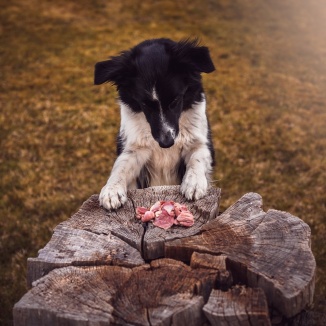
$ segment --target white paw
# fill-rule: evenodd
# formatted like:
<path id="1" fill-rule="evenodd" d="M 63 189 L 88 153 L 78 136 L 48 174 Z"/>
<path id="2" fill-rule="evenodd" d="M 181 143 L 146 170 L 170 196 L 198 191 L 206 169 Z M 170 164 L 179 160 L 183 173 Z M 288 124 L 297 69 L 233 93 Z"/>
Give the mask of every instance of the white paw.
<path id="1" fill-rule="evenodd" d="M 120 207 L 127 201 L 127 197 L 125 188 L 119 184 L 106 184 L 102 189 L 100 193 L 99 198 L 100 205 L 109 210 L 116 209 Z"/>
<path id="2" fill-rule="evenodd" d="M 205 195 L 207 191 L 208 184 L 206 176 L 200 173 L 196 173 L 195 171 L 191 170 L 185 174 L 180 189 L 181 193 L 189 200 L 197 200 L 205 196 Z"/>

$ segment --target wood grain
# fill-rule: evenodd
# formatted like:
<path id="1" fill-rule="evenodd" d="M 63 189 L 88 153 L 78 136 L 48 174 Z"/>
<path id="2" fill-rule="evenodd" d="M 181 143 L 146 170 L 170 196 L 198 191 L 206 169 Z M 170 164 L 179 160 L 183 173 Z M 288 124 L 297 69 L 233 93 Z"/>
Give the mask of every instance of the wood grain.
<path id="1" fill-rule="evenodd" d="M 187 237 L 198 233 L 201 227 L 210 220 L 215 218 L 218 213 L 219 203 L 221 190 L 218 188 L 210 188 L 206 196 L 202 199 L 195 201 L 188 201 L 180 194 L 180 186 L 162 186 L 158 187 L 152 187 L 145 190 L 134 190 L 129 192 L 130 197 L 134 204 L 134 207 L 141 206 L 150 208 L 157 200 L 172 200 L 186 205 L 193 214 L 194 216 L 195 222 L 193 226 L 188 228 L 180 226 L 173 226 L 169 229 L 165 230 L 154 226 L 152 223 L 148 223 L 144 236 L 142 250 L 144 260 L 147 260 L 164 257 L 164 243 L 169 240 Z"/>
<path id="2" fill-rule="evenodd" d="M 267 297 L 268 302 L 274 306 L 286 316 L 290 317 L 298 313 L 306 306 L 312 303 L 314 290 L 316 263 L 310 247 L 310 229 L 308 225 L 298 218 L 288 213 L 274 210 L 269 210 L 266 214 L 262 209 L 262 200 L 260 195 L 249 192 L 217 218 L 203 226 L 199 234 L 194 236 L 165 243 L 165 256 L 184 261 L 189 261 L 191 255 L 194 251 L 218 255 L 222 253 L 228 257 L 227 264 L 232 273 L 235 282 L 241 282 L 251 287 L 259 287 L 263 289 Z"/>
<path id="3" fill-rule="evenodd" d="M 227 291 L 213 290 L 206 305 L 202 308 L 209 321 L 212 326 L 226 326 L 230 325 L 239 326 L 249 326 L 254 325 L 267 326 L 271 325 L 266 297 L 262 289 L 258 288 L 247 288 L 244 286 L 236 286 Z"/>
<path id="4" fill-rule="evenodd" d="M 50 242 L 44 248 L 40 250 L 37 258 L 28 258 L 27 282 L 29 286 L 36 280 L 45 275 L 54 268 L 58 268 L 66 266 L 85 266 L 108 265 L 114 265 L 130 267 L 141 265 L 145 263 L 141 256 L 139 251 L 117 237 L 111 234 L 98 234 L 83 230 L 73 229 L 61 225 L 56 228 Z"/>
<path id="5" fill-rule="evenodd" d="M 206 289 L 213 287 L 217 270 L 203 269 L 194 270 L 181 262 L 169 259 L 161 259 L 132 269 L 119 266 L 65 267 L 56 269 L 34 283 L 34 287 L 15 305 L 14 314 L 15 325 L 87 325 L 90 320 L 92 325 L 113 325 L 202 325 L 206 320 L 202 308 L 204 304 L 204 296 L 208 296 Z"/>
<path id="6" fill-rule="evenodd" d="M 301 220 L 288 213 L 274 210 L 262 211 L 262 197 L 254 192 L 246 194 L 219 216 L 220 189 L 211 188 L 204 199 L 193 202 L 187 201 L 180 195 L 179 186 L 166 186 L 129 191 L 127 204 L 117 211 L 109 212 L 99 206 L 97 195 L 91 196 L 71 218 L 57 226 L 49 243 L 39 251 L 38 257 L 28 259 L 28 283 L 34 287 L 15 305 L 13 312 L 15 326 L 30 325 L 253 325 L 270 325 L 270 316 L 280 316 L 280 320 L 294 316 L 312 303 L 314 290 L 316 265 L 310 246 L 310 227 Z M 167 230 L 154 227 L 151 222 L 142 223 L 135 218 L 135 207 L 140 206 L 149 207 L 158 200 L 173 200 L 187 205 L 195 217 L 194 227 L 173 226 Z"/>

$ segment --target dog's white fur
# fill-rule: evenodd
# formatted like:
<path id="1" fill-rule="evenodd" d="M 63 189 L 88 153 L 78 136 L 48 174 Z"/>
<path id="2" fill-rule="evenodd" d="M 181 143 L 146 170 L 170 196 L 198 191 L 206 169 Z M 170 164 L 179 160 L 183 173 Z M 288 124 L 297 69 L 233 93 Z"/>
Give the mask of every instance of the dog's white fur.
<path id="1" fill-rule="evenodd" d="M 150 174 L 151 178 L 150 186 L 161 185 L 176 185 L 181 183 L 181 193 L 189 200 L 202 198 L 206 193 L 209 182 L 209 177 L 211 170 L 212 157 L 207 144 L 208 124 L 206 114 L 206 102 L 204 99 L 202 102 L 194 104 L 191 109 L 182 112 L 179 123 L 179 133 L 173 146 L 169 148 L 161 148 L 152 136 L 150 126 L 145 117 L 144 113 L 135 113 L 125 104 L 120 101 L 121 119 L 120 135 L 122 135 L 125 141 L 123 150 L 116 160 L 106 185 L 102 188 L 99 199 L 102 206 L 109 210 L 118 208 L 126 202 L 127 198 L 127 190 L 136 188 L 136 180 L 145 165 Z M 182 180 L 178 180 L 177 167 L 181 158 L 183 158 L 186 165 L 186 172 Z"/>

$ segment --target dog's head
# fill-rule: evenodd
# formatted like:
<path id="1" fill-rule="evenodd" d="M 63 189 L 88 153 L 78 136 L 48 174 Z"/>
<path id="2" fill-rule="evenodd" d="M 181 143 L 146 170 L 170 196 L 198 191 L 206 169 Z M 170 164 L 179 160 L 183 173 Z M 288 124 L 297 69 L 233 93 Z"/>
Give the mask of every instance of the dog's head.
<path id="1" fill-rule="evenodd" d="M 152 135 L 162 148 L 167 148 L 172 146 L 179 132 L 179 119 L 182 111 L 190 109 L 193 103 L 202 101 L 203 88 L 201 82 L 201 72 L 209 73 L 215 70 L 207 47 L 199 46 L 197 40 L 176 42 L 168 39 L 154 39 L 145 41 L 128 51 L 123 52 L 118 56 L 113 57 L 109 60 L 100 62 L 95 65 L 95 74 L 94 83 L 98 85 L 107 82 L 111 82 L 116 85 L 119 93 L 120 100 L 135 112 L 143 112 L 151 128 Z"/>

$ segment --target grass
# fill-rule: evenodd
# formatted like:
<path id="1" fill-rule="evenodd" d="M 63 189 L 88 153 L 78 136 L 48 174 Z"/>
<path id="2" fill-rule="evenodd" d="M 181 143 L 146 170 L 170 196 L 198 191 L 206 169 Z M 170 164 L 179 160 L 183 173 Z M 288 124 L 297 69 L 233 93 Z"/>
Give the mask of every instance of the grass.
<path id="1" fill-rule="evenodd" d="M 66 0 L 50 1 L 1 0 L 0 54 L 1 61 L 0 78 L 0 273 L 0 325 L 12 324 L 12 307 L 27 290 L 25 278 L 27 257 L 35 257 L 38 250 L 48 242 L 55 226 L 70 217 L 91 194 L 100 192 L 115 159 L 115 137 L 119 127 L 119 116 L 115 90 L 108 85 L 93 86 L 93 68 L 95 63 L 130 47 L 147 38 L 169 37 L 175 40 L 197 35 L 210 50 L 218 72 L 203 77 L 208 100 L 208 109 L 216 151 L 217 166 L 214 174 L 215 185 L 222 188 L 222 209 L 226 208 L 246 192 L 255 191 L 263 196 L 265 209 L 272 208 L 287 211 L 303 219 L 312 228 L 312 248 L 318 264 L 315 302 L 312 308 L 315 312 L 326 313 L 326 196 L 326 36 L 326 9 L 320 1 L 229 1 L 223 0 L 165 1 L 133 0 L 111 1 Z"/>

